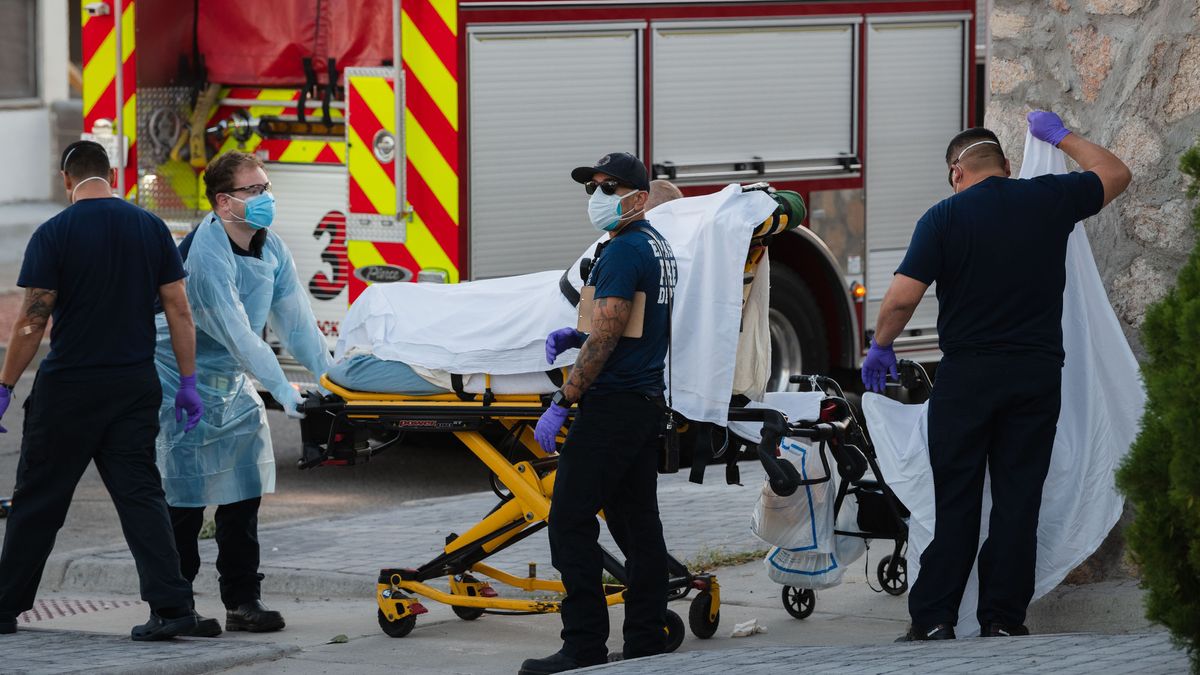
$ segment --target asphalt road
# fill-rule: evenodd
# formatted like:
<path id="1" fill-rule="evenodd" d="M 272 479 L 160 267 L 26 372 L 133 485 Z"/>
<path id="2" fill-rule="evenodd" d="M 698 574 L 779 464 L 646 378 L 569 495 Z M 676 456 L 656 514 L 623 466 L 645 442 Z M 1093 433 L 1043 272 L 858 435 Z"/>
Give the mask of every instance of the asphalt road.
<path id="1" fill-rule="evenodd" d="M 294 466 L 300 451 L 300 424 L 275 410 L 268 413 L 276 459 L 277 493 L 264 497 L 259 521 L 268 522 L 379 510 L 409 500 L 487 490 L 487 469 L 465 448 L 450 436 L 417 436 L 403 447 L 390 450 L 373 458 L 370 463 L 351 467 L 324 467 L 302 471 Z M 55 552 L 111 545 L 122 538 L 117 513 L 93 464 L 79 483 L 68 517 L 56 543 Z M 19 457 L 23 411 L 21 406 L 33 383 L 32 367 L 17 385 L 17 398 L 0 423 L 10 431 L 0 435 L 0 495 L 11 496 Z M 0 518 L 0 533 L 5 530 L 5 521 Z"/>

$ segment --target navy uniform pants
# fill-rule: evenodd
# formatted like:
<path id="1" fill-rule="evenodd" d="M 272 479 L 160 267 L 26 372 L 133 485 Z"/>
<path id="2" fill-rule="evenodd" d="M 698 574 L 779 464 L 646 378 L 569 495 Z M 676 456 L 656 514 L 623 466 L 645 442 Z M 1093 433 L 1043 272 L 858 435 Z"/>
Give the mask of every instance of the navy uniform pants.
<path id="1" fill-rule="evenodd" d="M 563 653 L 587 666 L 607 661 L 608 611 L 602 587 L 602 561 L 597 514 L 602 508 L 611 534 L 625 555 L 629 583 L 625 598 L 624 657 L 633 658 L 663 653 L 666 644 L 665 623 L 668 579 L 667 554 L 657 503 L 657 458 L 664 410 L 659 404 L 636 392 L 586 394 L 560 454 L 549 520 L 549 536 L 553 565 L 561 575 L 567 593 L 561 605 Z"/>
<path id="2" fill-rule="evenodd" d="M 88 464 L 94 461 L 114 504 L 139 575 L 141 596 L 152 608 L 187 608 L 192 602 L 191 584 L 182 578 L 160 475 L 155 463 L 155 441 L 162 394 L 156 369 L 149 361 L 144 367 L 39 373 L 27 400 L 13 511 L 8 518 L 0 564 L 0 615 L 15 615 L 31 608 L 48 557 L 71 504 L 73 493 Z"/>
<path id="3" fill-rule="evenodd" d="M 913 625 L 925 629 L 941 623 L 956 624 L 960 602 L 975 559 L 979 538 L 985 470 L 990 474 L 992 503 L 987 539 L 978 553 L 979 577 L 978 619 L 982 622 L 1022 625 L 1034 588 L 1038 520 L 1043 487 L 1048 472 L 1061 402 L 1061 364 L 1052 357 L 981 354 L 955 354 L 944 359 L 938 368 L 928 412 L 929 455 L 935 484 L 936 520 L 934 539 L 920 557 L 920 573 L 908 599 Z"/>

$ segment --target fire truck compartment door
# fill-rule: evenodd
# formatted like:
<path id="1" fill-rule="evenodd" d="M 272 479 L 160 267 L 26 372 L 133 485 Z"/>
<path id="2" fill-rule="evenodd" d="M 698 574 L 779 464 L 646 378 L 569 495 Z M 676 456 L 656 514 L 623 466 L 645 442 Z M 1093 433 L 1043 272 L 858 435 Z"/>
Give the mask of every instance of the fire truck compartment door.
<path id="1" fill-rule="evenodd" d="M 308 289 L 309 299 L 319 326 L 332 349 L 338 337 L 338 327 L 348 308 L 348 283 L 350 270 L 346 246 L 347 223 L 345 213 L 347 178 L 345 168 L 340 165 L 269 163 L 266 168 L 272 183 L 277 205 L 272 231 L 283 238 L 293 257 L 301 285 Z"/>
<path id="2" fill-rule="evenodd" d="M 403 243 L 407 240 L 404 223 L 397 219 L 398 178 L 402 178 L 400 167 L 404 166 L 403 146 L 399 141 L 394 68 L 351 68 L 346 70 L 346 169 L 349 175 L 348 214 L 349 239 Z"/>
<path id="3" fill-rule="evenodd" d="M 568 177 L 572 168 L 591 164 L 610 151 L 639 152 L 640 31 L 621 27 L 588 29 L 566 27 L 550 31 L 504 32 L 477 30 L 468 34 L 469 85 L 470 211 L 470 264 L 472 277 L 478 279 L 567 267 L 597 236 L 587 220 L 587 197 L 582 187 Z"/>
<path id="4" fill-rule="evenodd" d="M 946 167 L 941 155 L 950 138 L 963 129 L 966 122 L 965 89 L 966 67 L 965 27 L 962 19 L 933 22 L 874 22 L 868 19 L 867 36 L 867 91 L 866 110 L 867 170 L 865 175 L 867 264 L 868 291 L 865 326 L 874 327 L 882 299 L 907 248 L 917 221 L 929 207 L 952 194 L 946 182 Z M 909 323 L 908 329 L 921 331 L 921 342 L 936 340 L 937 303 L 932 286 Z"/>

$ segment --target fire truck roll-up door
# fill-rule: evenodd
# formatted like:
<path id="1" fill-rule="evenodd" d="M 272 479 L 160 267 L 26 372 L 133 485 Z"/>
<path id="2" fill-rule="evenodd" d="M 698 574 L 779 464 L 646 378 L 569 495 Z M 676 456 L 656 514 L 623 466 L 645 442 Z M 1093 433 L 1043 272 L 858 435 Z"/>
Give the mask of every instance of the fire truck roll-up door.
<path id="1" fill-rule="evenodd" d="M 569 172 L 572 167 L 590 165 L 608 152 L 625 151 L 640 155 L 638 130 L 640 126 L 641 33 L 635 26 L 590 24 L 585 27 L 554 26 L 548 29 L 506 26 L 474 26 L 468 32 L 469 91 L 470 241 L 471 278 L 478 279 L 565 268 L 597 237 L 587 220 L 587 198 L 582 188 L 570 180 Z"/>
<path id="2" fill-rule="evenodd" d="M 966 125 L 965 87 L 968 64 L 965 27 L 966 15 L 899 19 L 869 19 L 867 34 L 867 76 L 866 133 L 869 166 L 865 178 L 866 203 L 867 283 L 866 327 L 874 327 L 885 292 L 908 247 L 916 222 L 931 205 L 950 195 L 943 155 L 947 142 Z M 908 325 L 908 331 L 895 342 L 899 348 L 936 349 L 937 304 L 932 286 Z"/>

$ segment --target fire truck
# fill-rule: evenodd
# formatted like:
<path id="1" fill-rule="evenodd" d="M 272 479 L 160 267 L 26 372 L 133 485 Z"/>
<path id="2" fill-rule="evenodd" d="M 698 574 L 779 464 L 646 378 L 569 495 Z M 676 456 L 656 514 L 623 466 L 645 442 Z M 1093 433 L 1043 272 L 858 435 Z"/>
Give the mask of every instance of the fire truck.
<path id="1" fill-rule="evenodd" d="M 786 388 L 792 373 L 850 371 L 864 353 L 885 290 L 923 210 L 948 194 L 942 151 L 951 135 L 975 122 L 977 89 L 975 0 L 589 0 L 272 0 L 270 4 L 212 0 L 81 0 L 84 136 L 105 143 L 119 171 L 119 193 L 162 217 L 182 236 L 210 209 L 202 188 L 205 165 L 231 148 L 256 153 L 266 164 L 278 202 L 275 230 L 289 245 L 323 331 L 333 344 L 347 306 L 371 283 L 454 282 L 566 267 L 593 239 L 582 193 L 567 172 L 615 149 L 643 157 L 653 177 L 671 180 L 688 195 L 712 192 L 731 182 L 764 182 L 801 193 L 810 207 L 804 224 L 771 242 L 772 389 Z M 936 358 L 936 301 L 925 301 L 896 345 L 911 358 Z"/>

